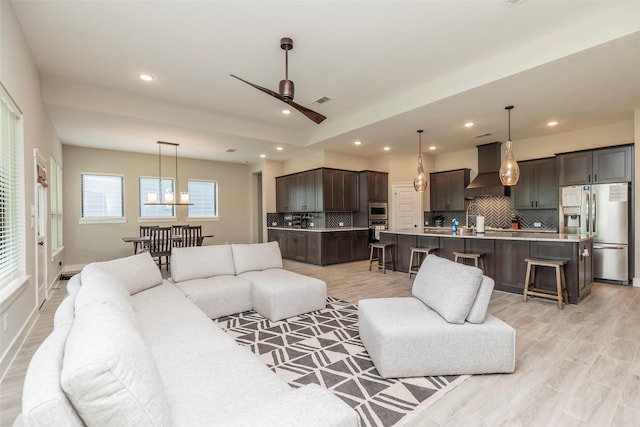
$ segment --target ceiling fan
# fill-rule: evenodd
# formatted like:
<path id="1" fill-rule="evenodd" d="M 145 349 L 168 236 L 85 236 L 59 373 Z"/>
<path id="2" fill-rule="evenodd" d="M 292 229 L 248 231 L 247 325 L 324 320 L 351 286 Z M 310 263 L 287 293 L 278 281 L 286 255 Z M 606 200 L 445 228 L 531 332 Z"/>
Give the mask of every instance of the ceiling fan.
<path id="1" fill-rule="evenodd" d="M 239 80 L 288 104 L 316 123 L 319 124 L 327 118 L 323 115 L 294 102 L 294 82 L 288 79 L 288 51 L 293 49 L 293 39 L 285 37 L 280 40 L 281 49 L 285 50 L 285 80 L 281 80 L 279 86 L 279 91 L 277 92 L 271 90 L 252 83 L 232 74 L 230 76 Z"/>

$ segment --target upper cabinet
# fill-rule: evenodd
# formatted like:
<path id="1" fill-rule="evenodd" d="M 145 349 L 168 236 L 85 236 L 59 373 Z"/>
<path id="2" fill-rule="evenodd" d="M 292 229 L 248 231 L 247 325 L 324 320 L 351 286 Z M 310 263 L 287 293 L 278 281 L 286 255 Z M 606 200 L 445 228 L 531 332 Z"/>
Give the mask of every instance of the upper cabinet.
<path id="1" fill-rule="evenodd" d="M 361 197 L 364 198 L 367 203 L 388 203 L 388 173 L 384 172 L 368 171 L 362 171 L 360 174 L 360 187 Z"/>
<path id="2" fill-rule="evenodd" d="M 276 178 L 276 211 L 281 213 L 294 212 L 350 212 L 358 210 L 358 176 L 356 172 L 321 168 L 284 176 Z"/>
<path id="3" fill-rule="evenodd" d="M 465 188 L 470 183 L 470 169 L 460 169 L 452 171 L 432 173 L 430 175 L 430 201 L 431 211 L 458 211 L 465 210 L 464 199 Z"/>
<path id="4" fill-rule="evenodd" d="M 520 177 L 517 185 L 512 188 L 512 200 L 514 208 L 523 210 L 528 209 L 556 209 L 558 206 L 558 187 L 556 158 L 546 158 L 519 162 L 518 163 L 520 170 Z"/>
<path id="5" fill-rule="evenodd" d="M 610 148 L 562 154 L 557 155 L 558 163 L 558 167 L 559 185 L 568 185 L 624 182 L 632 182 L 632 161 L 633 155 L 631 145 Z"/>

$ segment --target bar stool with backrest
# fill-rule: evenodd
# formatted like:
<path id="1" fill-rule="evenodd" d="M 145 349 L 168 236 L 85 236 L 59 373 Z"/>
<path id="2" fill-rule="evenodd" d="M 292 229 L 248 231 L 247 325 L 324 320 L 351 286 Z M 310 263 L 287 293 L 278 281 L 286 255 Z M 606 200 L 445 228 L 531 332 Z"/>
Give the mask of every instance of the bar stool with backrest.
<path id="1" fill-rule="evenodd" d="M 525 286 L 523 296 L 526 303 L 528 296 L 535 296 L 548 299 L 557 300 L 559 309 L 563 310 L 563 300 L 567 305 L 569 302 L 568 293 L 566 285 L 566 281 L 564 268 L 567 263 L 567 260 L 550 260 L 546 259 L 524 258 L 527 265 L 525 280 Z M 536 267 L 549 267 L 555 269 L 556 283 L 556 291 L 535 287 L 535 271 Z"/>
<path id="2" fill-rule="evenodd" d="M 418 270 L 419 270 L 423 260 L 429 253 L 433 253 L 439 249 L 438 247 L 411 247 L 410 260 L 408 273 L 411 280 L 411 274 L 417 274 Z M 418 259 L 417 265 L 413 266 L 414 255 L 417 255 L 417 261 Z"/>
<path id="3" fill-rule="evenodd" d="M 370 243 L 370 252 L 369 267 L 369 271 L 371 271 L 372 262 L 377 261 L 377 265 L 378 269 L 382 269 L 384 275 L 386 272 L 386 264 L 392 264 L 393 271 L 395 271 L 395 262 L 393 250 L 394 250 L 395 244 L 391 243 L 384 243 L 379 242 L 375 243 Z M 390 259 L 388 262 L 386 259 L 387 252 L 389 253 Z"/>
<path id="4" fill-rule="evenodd" d="M 457 252 L 453 252 L 454 258 L 454 262 L 461 260 L 463 264 L 466 264 L 465 260 L 469 259 L 473 261 L 475 267 L 479 267 L 482 270 L 483 274 L 486 274 L 485 267 L 484 258 L 484 254 L 480 253 L 471 253 Z"/>

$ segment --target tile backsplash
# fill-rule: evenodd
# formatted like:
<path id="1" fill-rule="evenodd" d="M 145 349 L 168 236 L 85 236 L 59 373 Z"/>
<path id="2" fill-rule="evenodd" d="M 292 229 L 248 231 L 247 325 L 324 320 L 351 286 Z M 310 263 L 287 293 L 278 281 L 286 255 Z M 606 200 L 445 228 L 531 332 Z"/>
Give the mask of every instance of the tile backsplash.
<path id="1" fill-rule="evenodd" d="M 511 226 L 511 220 L 514 215 L 520 219 L 520 228 L 534 228 L 534 223 L 539 222 L 542 229 L 558 229 L 558 209 L 519 210 L 514 209 L 511 205 L 511 199 L 508 197 L 490 196 L 473 198 L 469 212 L 469 226 L 475 226 L 475 219 L 477 215 L 485 216 L 485 226 L 492 227 L 503 228 Z M 425 212 L 424 216 L 424 220 L 429 222 L 429 225 L 434 225 L 433 216 L 439 213 L 444 215 L 444 225 L 450 225 L 453 218 L 458 220 L 459 225 L 465 225 L 466 211 L 451 211 L 449 212 Z"/>
<path id="2" fill-rule="evenodd" d="M 270 228 L 275 222 L 278 227 L 296 227 L 302 217 L 308 218 L 309 224 L 314 223 L 313 228 L 338 228 L 340 223 L 343 223 L 343 227 L 353 227 L 353 215 L 349 212 L 311 212 L 303 214 L 295 213 L 267 213 L 267 224 Z"/>

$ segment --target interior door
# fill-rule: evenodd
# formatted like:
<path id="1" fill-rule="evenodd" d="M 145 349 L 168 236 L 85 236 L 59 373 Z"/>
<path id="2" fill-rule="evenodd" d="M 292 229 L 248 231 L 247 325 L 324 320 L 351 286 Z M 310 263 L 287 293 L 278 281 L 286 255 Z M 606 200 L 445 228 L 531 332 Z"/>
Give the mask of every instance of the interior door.
<path id="1" fill-rule="evenodd" d="M 422 193 L 416 192 L 412 184 L 393 184 L 393 225 L 395 230 L 421 229 L 423 223 L 422 198 Z"/>
<path id="2" fill-rule="evenodd" d="M 36 268 L 37 290 L 37 303 L 38 307 L 42 307 L 48 296 L 47 281 L 47 235 L 47 220 L 48 216 L 47 189 L 48 186 L 46 162 L 37 149 L 34 152 L 34 164 L 36 188 L 34 193 L 33 218 L 36 233 Z"/>

